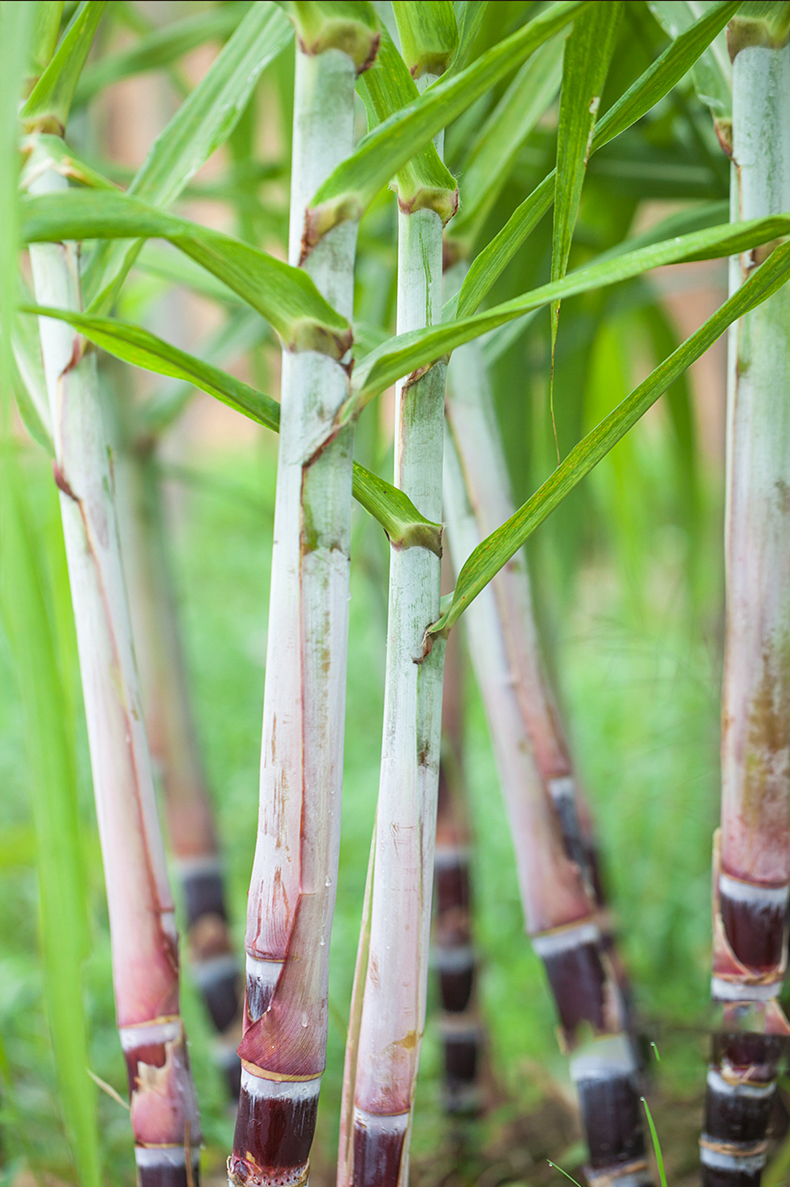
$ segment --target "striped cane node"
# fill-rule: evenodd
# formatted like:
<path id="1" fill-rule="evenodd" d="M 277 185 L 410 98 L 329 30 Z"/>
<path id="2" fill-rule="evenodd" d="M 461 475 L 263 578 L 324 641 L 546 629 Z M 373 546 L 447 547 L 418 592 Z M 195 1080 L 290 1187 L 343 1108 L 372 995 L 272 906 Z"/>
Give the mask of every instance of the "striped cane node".
<path id="1" fill-rule="evenodd" d="M 641 1158 L 614 1166 L 601 1169 L 585 1166 L 585 1174 L 590 1187 L 649 1187 L 652 1183 L 652 1178 L 647 1160 Z"/>
<path id="2" fill-rule="evenodd" d="M 718 1140 L 704 1133 L 700 1139 L 701 1160 L 705 1165 L 720 1169 L 736 1169 L 748 1172 L 762 1168 L 766 1161 L 768 1144 L 766 1140 L 738 1143 Z"/>
<path id="3" fill-rule="evenodd" d="M 242 1059 L 241 1064 L 244 1070 L 250 1074 L 260 1079 L 281 1082 L 292 1082 L 297 1083 L 308 1082 L 321 1079 L 321 1073 L 305 1075 L 282 1073 L 265 1069 L 247 1060 Z"/>

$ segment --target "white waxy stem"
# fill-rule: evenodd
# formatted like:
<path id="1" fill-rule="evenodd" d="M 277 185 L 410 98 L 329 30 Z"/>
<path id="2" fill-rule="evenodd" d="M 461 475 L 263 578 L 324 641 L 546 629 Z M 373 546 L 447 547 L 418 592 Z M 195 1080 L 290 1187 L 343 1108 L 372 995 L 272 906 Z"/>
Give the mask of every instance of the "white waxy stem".
<path id="1" fill-rule="evenodd" d="M 574 1082 L 610 1079 L 614 1076 L 627 1076 L 636 1072 L 637 1067 L 630 1041 L 623 1034 L 596 1040 L 570 1059 L 571 1076 Z"/>
<path id="2" fill-rule="evenodd" d="M 790 877 L 790 671 L 787 658 L 790 645 L 790 497 L 790 401 L 790 291 L 785 287 L 731 329 L 729 339 L 726 547 L 726 631 L 723 697 L 722 778 L 722 871 L 746 882 L 786 883 Z M 752 45 L 739 51 L 733 64 L 733 129 L 732 220 L 759 218 L 790 209 L 790 44 L 779 50 Z M 730 260 L 730 291 L 736 292 L 760 256 L 759 250 Z"/>
<path id="3" fill-rule="evenodd" d="M 710 1089 L 720 1094 L 757 1100 L 766 1098 L 772 1095 L 776 1087 L 775 1081 L 764 1083 L 752 1083 L 744 1081 L 734 1083 L 726 1079 L 717 1071 L 711 1068 L 707 1075 L 707 1084 Z"/>
<path id="4" fill-rule="evenodd" d="M 243 1091 L 256 1100 L 269 1100 L 284 1099 L 294 1101 L 310 1101 L 318 1097 L 320 1090 L 321 1076 L 303 1080 L 278 1079 L 256 1076 L 243 1066 L 241 1073 L 241 1086 Z"/>
<path id="5" fill-rule="evenodd" d="M 714 1170 L 729 1171 L 745 1174 L 753 1174 L 762 1170 L 766 1163 L 767 1157 L 766 1153 L 748 1154 L 739 1155 L 713 1149 L 701 1144 L 700 1151 L 701 1162 L 706 1166 Z"/>
<path id="6" fill-rule="evenodd" d="M 596 924 L 588 922 L 576 927 L 568 927 L 552 932 L 532 936 L 532 945 L 537 954 L 543 959 L 569 951 L 581 945 L 600 943 L 600 933 Z"/>
<path id="7" fill-rule="evenodd" d="M 756 907 L 781 908 L 787 904 L 789 886 L 785 885 L 778 887 L 766 887 L 752 884 L 721 874 L 719 878 L 719 890 L 731 900 L 752 905 Z"/>
<path id="8" fill-rule="evenodd" d="M 95 355 L 80 356 L 80 338 L 66 323 L 42 318 L 39 324 L 56 458 L 56 469 L 84 697 L 93 782 L 108 899 L 116 1008 L 119 1029 L 159 1030 L 158 1017 L 178 1012 L 178 959 L 177 936 L 139 692 L 114 499 L 112 461 L 97 382 Z M 173 1069 L 161 1091 L 170 1108 L 169 1123 L 153 1116 L 147 1105 L 148 1092 L 142 1084 L 132 1094 L 132 1123 L 138 1144 L 184 1143 L 183 1125 L 189 1125 L 193 1141 L 201 1141 L 194 1088 L 187 1062 L 179 1058 L 184 1039 L 180 1020 L 175 1020 Z M 36 299 L 40 304 L 75 310 L 81 309 L 77 248 L 74 244 L 30 245 L 30 255 Z M 31 188 L 36 193 L 57 192 L 66 186 L 65 180 L 49 170 L 38 177 Z"/>
<path id="9" fill-rule="evenodd" d="M 149 1025 L 124 1027 L 119 1028 L 119 1032 L 122 1048 L 125 1052 L 134 1050 L 141 1047 L 167 1043 L 179 1039 L 182 1033 L 182 1024 L 179 1018 Z"/>
<path id="10" fill-rule="evenodd" d="M 445 643 L 439 639 L 428 656 L 423 656 L 425 629 L 439 616 L 440 560 L 426 548 L 391 549 L 383 742 L 376 826 L 368 954 L 354 1074 L 354 1149 L 371 1136 L 361 1116 L 402 1117 L 404 1139 L 392 1155 L 401 1178 L 405 1175 L 408 1157 L 409 1122 L 425 1020 L 440 749 L 442 685 Z M 438 363 L 415 381 L 405 377 L 396 386 L 395 485 L 406 493 L 423 516 L 434 522 L 441 522 L 445 363 Z M 436 211 L 426 209 L 399 214 L 397 331 L 401 334 L 442 320 L 442 221 Z M 348 1146 L 339 1166 L 340 1185 L 351 1170 Z M 344 1117 L 343 1128 L 347 1143 L 352 1127 Z"/>
<path id="11" fill-rule="evenodd" d="M 207 959 L 192 962 L 192 975 L 195 982 L 200 989 L 204 991 L 234 975 L 239 971 L 239 962 L 234 954 L 228 953 Z"/>
<path id="12" fill-rule="evenodd" d="M 136 1146 L 135 1151 L 135 1160 L 138 1168 L 154 1169 L 159 1167 L 168 1168 L 184 1167 L 186 1160 L 186 1152 L 183 1145 L 170 1147 L 146 1147 Z M 199 1151 L 197 1150 L 190 1156 L 190 1162 L 197 1166 L 199 1159 Z"/>
<path id="13" fill-rule="evenodd" d="M 713 977 L 711 981 L 711 996 L 714 1001 L 728 1002 L 743 1001 L 767 1002 L 777 998 L 782 986 L 782 979 L 778 978 L 766 983 L 733 981 L 726 980 L 720 977 Z"/>
<path id="14" fill-rule="evenodd" d="M 588 918 L 593 911 L 577 867 L 564 853 L 554 814 L 526 738 L 523 708 L 516 690 L 499 608 L 490 585 L 481 592 L 467 610 L 469 648 L 477 682 L 481 690 L 513 836 L 520 890 L 528 930 L 531 935 Z M 445 512 L 454 570 L 456 574 L 480 539 L 479 527 L 469 502 L 452 434 L 448 433 L 444 464 Z"/>

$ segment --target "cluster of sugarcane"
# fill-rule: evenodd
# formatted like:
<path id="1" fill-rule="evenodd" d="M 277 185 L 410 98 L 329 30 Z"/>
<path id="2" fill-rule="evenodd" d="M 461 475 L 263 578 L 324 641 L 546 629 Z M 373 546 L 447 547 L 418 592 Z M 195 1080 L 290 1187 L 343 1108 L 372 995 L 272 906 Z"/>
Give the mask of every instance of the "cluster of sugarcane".
<path id="1" fill-rule="evenodd" d="M 649 1183 L 624 985 L 604 907 L 590 821 L 540 658 L 522 546 L 530 534 L 677 378 L 731 325 L 739 326 L 732 396 L 723 836 L 717 882 L 715 994 L 726 999 L 733 1032 L 716 1044 L 702 1157 L 710 1184 L 758 1182 L 782 1020 L 774 1001 L 785 958 L 787 779 L 781 555 L 786 498 L 783 420 L 775 396 L 788 369 L 787 303 L 790 149 L 786 6 L 710 5 L 597 117 L 625 5 L 559 0 L 477 47 L 487 4 L 393 3 L 391 27 L 366 3 L 301 2 L 252 4 L 211 69 L 158 139 L 125 194 L 82 161 L 63 140 L 70 107 L 105 4 L 88 0 L 59 35 L 64 4 L 3 5 L 4 262 L 27 243 L 36 305 L 46 396 L 17 321 L 17 293 L 4 293 L 1 379 L 8 390 L 14 349 L 27 396 L 20 407 L 33 435 L 50 444 L 64 528 L 110 916 L 117 1020 L 126 1061 L 139 1182 L 153 1185 L 195 1182 L 201 1133 L 180 1007 L 177 936 L 154 794 L 152 752 L 162 765 L 171 846 L 181 868 L 196 971 L 218 1030 L 227 1030 L 236 1014 L 235 971 L 215 842 L 174 629 L 149 444 L 134 427 L 115 463 L 93 348 L 197 386 L 280 434 L 261 761 L 259 826 L 248 906 L 239 1107 L 229 1182 L 295 1185 L 306 1181 L 326 1051 L 329 946 L 338 874 L 352 495 L 383 525 L 391 546 L 382 770 L 346 1050 L 338 1184 L 405 1183 L 417 1071 L 425 1019 L 445 638 L 469 605 L 471 655 L 487 711 L 514 839 L 524 914 L 554 996 L 588 1137 L 590 1182 Z M 478 339 L 548 305 L 555 346 L 561 299 L 631 279 L 658 265 L 737 255 L 732 297 L 570 452 L 527 503 L 513 509 Z M 666 96 L 733 18 L 735 222 L 662 235 L 661 227 L 574 272 L 566 271 L 588 159 Z M 261 72 L 293 36 L 297 37 L 288 261 L 166 211 L 239 119 Z M 283 344 L 281 406 L 212 364 L 108 315 L 145 239 L 161 236 L 268 322 Z M 399 206 L 397 335 L 352 356 L 355 240 L 360 219 L 393 177 Z M 555 100 L 561 83 L 555 166 L 475 255 L 487 216 L 524 141 Z M 25 535 L 24 493 L 10 446 L 3 548 L 26 578 L 16 590 L 4 575 L 3 609 L 12 640 L 22 640 L 37 592 L 36 558 Z M 354 462 L 354 428 L 364 406 L 396 382 L 395 477 L 392 486 Z M 553 203 L 551 281 L 478 313 L 487 293 Z M 442 132 L 515 69 L 514 80 L 490 112 L 458 185 L 442 162 Z M 17 202 L 16 104 L 31 60 L 33 77 L 22 107 L 25 196 Z M 439 600 L 442 513 L 458 577 L 452 596 Z M 367 108 L 370 133 L 355 145 L 355 90 Z M 35 679 L 23 684 L 30 723 L 44 711 Z M 444 465 L 446 359 L 451 351 L 448 446 Z M 134 651 L 145 683 L 150 744 L 144 726 Z M 443 260 L 452 261 L 442 306 Z M 84 1135 L 90 1118 L 71 1118 Z"/>

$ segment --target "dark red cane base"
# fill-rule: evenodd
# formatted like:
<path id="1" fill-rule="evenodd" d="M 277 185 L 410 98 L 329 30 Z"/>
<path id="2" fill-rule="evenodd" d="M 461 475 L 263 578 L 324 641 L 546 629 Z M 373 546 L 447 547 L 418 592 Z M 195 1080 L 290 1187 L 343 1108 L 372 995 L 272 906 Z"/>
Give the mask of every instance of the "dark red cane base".
<path id="1" fill-rule="evenodd" d="M 701 1180 L 702 1187 L 760 1187 L 762 1169 L 751 1172 L 719 1169 L 710 1167 L 703 1164 Z"/>
<path id="2" fill-rule="evenodd" d="M 230 1026 L 239 1010 L 240 998 L 240 980 L 238 972 L 231 971 L 212 981 L 204 984 L 201 988 L 204 1000 L 215 1028 L 221 1034 Z"/>
<path id="3" fill-rule="evenodd" d="M 226 923 L 228 919 L 222 875 L 218 870 L 184 874 L 182 878 L 182 886 L 187 918 L 188 928 L 192 928 L 198 920 L 207 915 L 217 915 Z"/>
<path id="4" fill-rule="evenodd" d="M 614 1172 L 619 1167 L 629 1163 L 638 1163 L 645 1158 L 645 1147 L 640 1096 L 634 1075 L 614 1075 L 610 1077 L 601 1076 L 577 1082 L 582 1118 L 590 1154 L 590 1167 L 593 1172 Z M 650 1175 L 646 1173 L 645 1182 L 650 1183 Z"/>
<path id="5" fill-rule="evenodd" d="M 543 957 L 544 963 L 563 1029 L 568 1038 L 572 1039 L 579 1022 L 588 1021 L 598 1033 L 606 1030 L 605 1005 L 604 994 L 606 979 L 598 945 L 593 942 L 584 942 L 558 953 Z"/>
<path id="6" fill-rule="evenodd" d="M 242 1083 L 234 1140 L 234 1151 L 228 1163 L 229 1176 L 236 1183 L 254 1186 L 265 1183 L 277 1187 L 290 1187 L 306 1177 L 310 1151 L 315 1130 L 319 1094 L 307 1098 L 286 1096 L 260 1097 L 251 1095 Z"/>
<path id="7" fill-rule="evenodd" d="M 474 961 L 471 957 L 468 964 L 460 968 L 448 969 L 439 968 L 438 972 L 441 1003 L 444 1010 L 451 1013 L 462 1013 L 467 1007 L 471 999 L 474 982 L 474 976 L 475 970 Z"/>
<path id="8" fill-rule="evenodd" d="M 397 1187 L 399 1178 L 405 1137 L 405 1131 L 394 1132 L 362 1124 L 355 1119 L 354 1130 L 354 1148 L 353 1187 Z"/>
<path id="9" fill-rule="evenodd" d="M 199 1165 L 196 1159 L 190 1167 L 191 1177 L 187 1173 L 186 1165 L 176 1166 L 166 1165 L 137 1167 L 137 1187 L 199 1187 Z"/>
<path id="10" fill-rule="evenodd" d="M 786 908 L 784 904 L 762 904 L 731 899 L 720 888 L 720 911 L 729 943 L 738 960 L 750 968 L 765 970 L 777 968 L 781 964 L 784 941 Z"/>

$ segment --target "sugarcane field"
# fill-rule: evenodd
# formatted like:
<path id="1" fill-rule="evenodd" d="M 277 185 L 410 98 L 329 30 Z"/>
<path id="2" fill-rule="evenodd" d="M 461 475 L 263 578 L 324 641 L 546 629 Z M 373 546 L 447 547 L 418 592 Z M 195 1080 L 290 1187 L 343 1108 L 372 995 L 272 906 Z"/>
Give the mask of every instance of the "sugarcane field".
<path id="1" fill-rule="evenodd" d="M 790 0 L 0 0 L 0 1102 L 0 1187 L 564 1187 L 790 1187 L 790 538 Z"/>

